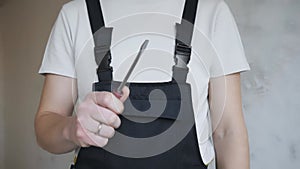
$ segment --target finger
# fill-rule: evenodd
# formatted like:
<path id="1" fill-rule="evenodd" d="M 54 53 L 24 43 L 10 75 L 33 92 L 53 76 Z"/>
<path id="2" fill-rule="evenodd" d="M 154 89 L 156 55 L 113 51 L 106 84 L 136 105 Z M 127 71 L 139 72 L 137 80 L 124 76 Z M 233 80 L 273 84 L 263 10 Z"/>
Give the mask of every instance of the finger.
<path id="1" fill-rule="evenodd" d="M 87 133 L 88 139 L 86 140 L 88 143 L 90 145 L 98 147 L 105 147 L 103 146 L 107 145 L 108 141 L 108 138 L 105 138 L 97 134 L 89 133 Z"/>
<path id="2" fill-rule="evenodd" d="M 119 114 L 122 112 L 123 112 L 124 108 L 123 103 L 115 96 L 111 92 L 107 92 L 103 91 L 105 92 L 94 92 L 91 94 L 93 101 L 98 105 L 107 108 L 116 113 Z"/>
<path id="3" fill-rule="evenodd" d="M 92 141 L 87 134 L 89 132 L 83 128 L 81 123 L 79 122 L 77 126 L 77 129 L 75 135 L 76 135 L 76 139 L 74 139 L 74 142 L 81 147 L 89 147 L 91 145 Z"/>
<path id="4" fill-rule="evenodd" d="M 100 123 L 100 119 L 103 123 L 105 121 L 104 118 L 105 117 L 99 116 L 103 118 L 94 118 L 98 116 L 95 115 L 101 115 L 102 111 L 98 109 L 96 104 L 92 103 L 93 104 L 89 104 L 85 103 L 86 104 L 81 104 L 78 108 L 78 113 L 76 114 L 77 118 L 77 119 L 83 128 L 90 132 L 95 133 L 99 132 L 98 131 L 98 127 Z M 112 116 L 115 115 L 116 117 L 115 113 L 111 112 Z"/>
<path id="5" fill-rule="evenodd" d="M 100 122 L 112 127 L 117 128 L 120 126 L 121 122 L 121 121 L 118 115 L 108 109 L 104 108 L 105 107 L 97 106 L 96 104 L 96 111 L 92 113 L 91 114 L 92 118 L 99 122 Z"/>
<path id="6" fill-rule="evenodd" d="M 90 119 L 92 120 L 81 121 L 82 127 L 83 125 L 85 129 L 92 133 L 97 133 L 99 129 L 99 125 L 102 123 L 92 118 Z"/>
<path id="7" fill-rule="evenodd" d="M 115 132 L 114 128 L 113 128 L 110 126 L 108 126 L 104 124 L 102 124 L 102 126 L 100 130 L 99 131 L 98 135 L 103 137 L 106 138 L 112 138 L 114 136 Z"/>
<path id="8" fill-rule="evenodd" d="M 130 93 L 130 91 L 128 87 L 126 86 L 124 86 L 122 90 L 122 94 L 120 98 L 119 98 L 122 102 L 126 102 L 125 101 L 128 97 Z"/>
<path id="9" fill-rule="evenodd" d="M 120 126 L 121 122 L 121 121 L 117 114 L 106 108 L 100 106 L 96 104 L 91 100 L 89 101 L 88 101 L 79 105 L 77 109 L 77 116 L 78 120 L 82 123 L 85 128 L 92 132 L 95 132 L 95 128 L 96 129 L 99 122 L 104 123 L 111 126 L 115 128 L 117 128 Z"/>

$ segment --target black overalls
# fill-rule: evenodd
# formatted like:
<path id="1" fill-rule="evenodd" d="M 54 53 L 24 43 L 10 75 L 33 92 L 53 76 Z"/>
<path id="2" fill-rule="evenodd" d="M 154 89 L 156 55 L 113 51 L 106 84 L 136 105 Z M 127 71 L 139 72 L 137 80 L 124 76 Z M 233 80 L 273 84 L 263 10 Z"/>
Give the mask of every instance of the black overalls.
<path id="1" fill-rule="evenodd" d="M 93 147 L 83 148 L 80 149 L 75 166 L 76 169 L 204 169 L 208 168 L 203 163 L 200 154 L 197 140 L 192 102 L 190 85 L 186 83 L 188 70 L 187 65 L 190 59 L 191 51 L 191 42 L 198 0 L 186 0 L 181 24 L 176 24 L 176 45 L 174 54 L 175 64 L 173 67 L 173 75 L 172 80 L 168 82 L 152 83 L 129 83 L 130 93 L 129 97 L 125 103 L 125 109 L 121 116 L 121 125 L 117 130 L 115 135 L 104 148 Z M 120 82 L 113 81 L 112 73 L 110 48 L 111 42 L 112 28 L 105 27 L 99 0 L 86 0 L 90 21 L 95 43 L 95 59 L 98 65 L 97 74 L 100 82 L 93 84 L 93 91 L 110 91 L 115 88 Z"/>

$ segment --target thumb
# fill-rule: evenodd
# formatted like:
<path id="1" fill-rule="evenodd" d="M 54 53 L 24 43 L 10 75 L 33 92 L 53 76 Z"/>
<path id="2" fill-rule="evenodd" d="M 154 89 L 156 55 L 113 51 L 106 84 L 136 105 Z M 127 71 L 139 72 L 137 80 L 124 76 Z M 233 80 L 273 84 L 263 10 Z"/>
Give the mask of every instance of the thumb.
<path id="1" fill-rule="evenodd" d="M 125 102 L 128 97 L 130 93 L 130 91 L 128 87 L 126 86 L 124 86 L 122 90 L 122 95 L 119 99 L 123 102 Z"/>

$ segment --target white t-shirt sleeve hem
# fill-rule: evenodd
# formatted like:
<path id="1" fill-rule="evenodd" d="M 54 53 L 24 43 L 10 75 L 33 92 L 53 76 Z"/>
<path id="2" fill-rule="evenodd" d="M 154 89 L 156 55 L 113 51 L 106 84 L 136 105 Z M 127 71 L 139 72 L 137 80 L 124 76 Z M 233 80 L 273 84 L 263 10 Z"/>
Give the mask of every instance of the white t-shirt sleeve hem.
<path id="1" fill-rule="evenodd" d="M 74 55 L 73 46 L 72 29 L 71 31 L 72 26 L 70 26 L 70 22 L 65 11 L 63 6 L 60 12 L 52 29 L 45 51 L 42 63 L 38 73 L 43 75 L 48 73 L 60 75 L 69 77 L 76 78 L 75 63 L 75 59 Z"/>
<path id="2" fill-rule="evenodd" d="M 230 67 L 230 69 L 224 69 L 221 71 L 216 73 L 212 73 L 210 76 L 210 78 L 215 78 L 228 75 L 236 73 L 243 73 L 243 72 L 251 70 L 249 65 L 248 63 L 244 63 L 244 64 L 233 66 L 235 67 Z"/>
<path id="3" fill-rule="evenodd" d="M 41 75 L 52 74 L 63 76 L 72 78 L 76 79 L 77 78 L 75 73 L 71 73 L 60 71 L 56 69 L 51 69 L 52 68 L 48 69 L 41 69 L 37 72 Z"/>
<path id="4" fill-rule="evenodd" d="M 250 69 L 249 65 L 245 56 L 243 45 L 240 36 L 235 20 L 227 4 L 222 0 L 218 5 L 215 15 L 214 24 L 212 34 L 212 43 L 217 54 L 217 56 L 213 58 L 212 64 L 210 68 L 210 77 L 217 77 L 231 74 L 246 71 Z"/>

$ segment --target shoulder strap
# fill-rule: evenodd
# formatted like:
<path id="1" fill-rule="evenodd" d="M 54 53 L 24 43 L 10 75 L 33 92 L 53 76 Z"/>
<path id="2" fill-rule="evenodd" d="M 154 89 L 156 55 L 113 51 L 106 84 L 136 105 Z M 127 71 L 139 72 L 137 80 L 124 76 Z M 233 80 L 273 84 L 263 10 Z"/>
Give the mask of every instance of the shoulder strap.
<path id="1" fill-rule="evenodd" d="M 88 12 L 91 28 L 93 34 L 102 27 L 105 26 L 104 20 L 102 12 L 101 5 L 99 0 L 86 0 L 86 1 Z"/>
<path id="2" fill-rule="evenodd" d="M 88 13 L 91 29 L 93 35 L 95 47 L 94 45 L 94 51 L 95 61 L 98 66 L 97 71 L 98 79 L 102 81 L 108 81 L 112 80 L 112 67 L 110 66 L 111 60 L 111 55 L 110 48 L 111 44 L 112 28 L 108 27 L 104 27 L 105 25 L 101 7 L 100 0 L 86 0 L 86 2 Z"/>
<path id="3" fill-rule="evenodd" d="M 185 3 L 184 11 L 183 12 L 182 19 L 187 21 L 191 23 L 192 24 L 194 24 L 196 16 L 197 8 L 198 4 L 198 0 L 186 0 Z"/>
<path id="4" fill-rule="evenodd" d="M 198 0 L 186 0 L 182 17 L 181 24 L 177 23 L 176 26 L 176 42 L 174 58 L 175 64 L 173 67 L 173 79 L 178 82 L 186 82 L 188 70 L 189 70 L 187 66 L 190 60 L 190 58 L 192 50 L 191 43 L 193 35 L 195 19 L 196 17 L 198 2 Z"/>
<path id="5" fill-rule="evenodd" d="M 197 12 L 198 0 L 186 0 L 185 3 L 184 11 L 183 12 L 181 24 L 177 24 L 176 27 L 176 39 L 180 42 L 190 47 L 192 38 L 194 27 L 196 15 Z"/>

